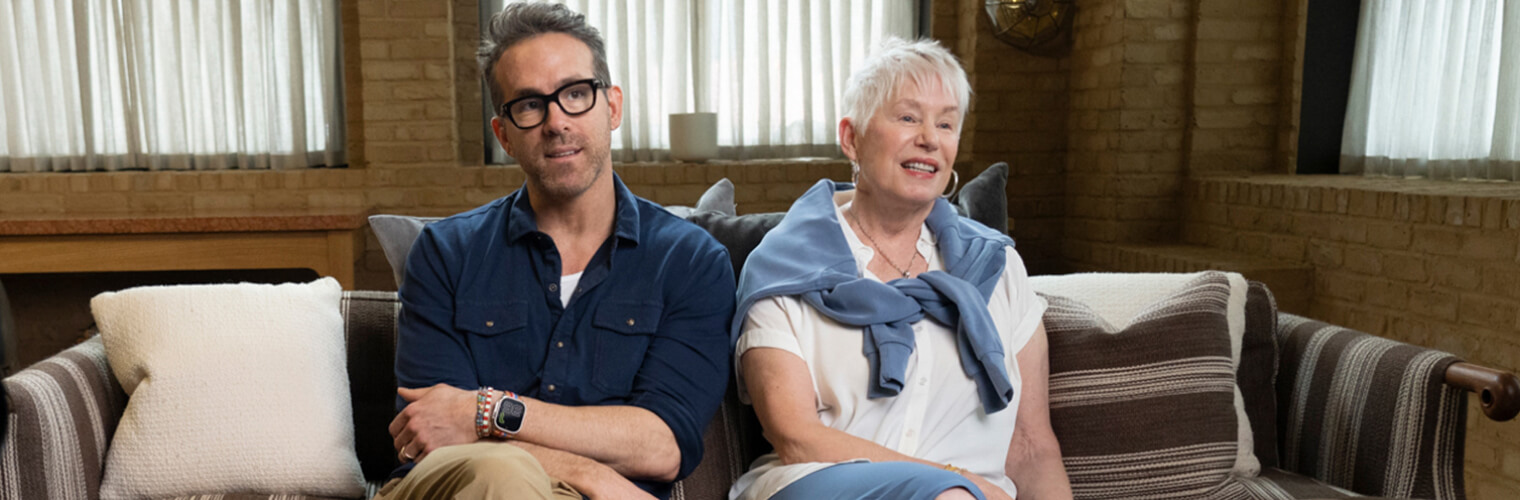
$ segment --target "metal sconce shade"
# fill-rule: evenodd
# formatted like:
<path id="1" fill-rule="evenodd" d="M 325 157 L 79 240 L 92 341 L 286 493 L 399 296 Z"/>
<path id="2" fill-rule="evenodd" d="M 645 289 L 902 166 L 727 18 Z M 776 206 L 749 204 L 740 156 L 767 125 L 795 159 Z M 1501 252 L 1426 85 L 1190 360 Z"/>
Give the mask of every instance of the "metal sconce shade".
<path id="1" fill-rule="evenodd" d="M 1054 43 L 1061 40 L 1072 24 L 1076 9 L 1074 0 L 986 0 L 985 8 L 993 27 L 993 33 L 999 39 L 1021 49 L 1033 51 L 1045 51 L 1051 49 Z"/>

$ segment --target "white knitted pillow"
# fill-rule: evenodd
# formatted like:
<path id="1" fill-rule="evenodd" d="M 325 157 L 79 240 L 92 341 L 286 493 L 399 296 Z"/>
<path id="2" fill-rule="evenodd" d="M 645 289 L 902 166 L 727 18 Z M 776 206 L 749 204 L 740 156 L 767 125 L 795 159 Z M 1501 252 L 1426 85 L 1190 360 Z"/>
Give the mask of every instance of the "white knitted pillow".
<path id="1" fill-rule="evenodd" d="M 90 301 L 113 372 L 130 398 L 109 447 L 101 492 L 103 498 L 169 497 L 212 492 L 281 493 L 353 498 L 364 494 L 363 478 L 355 452 L 339 283 L 329 277 L 307 284 L 258 285 L 254 284 L 143 287 L 98 295 Z"/>

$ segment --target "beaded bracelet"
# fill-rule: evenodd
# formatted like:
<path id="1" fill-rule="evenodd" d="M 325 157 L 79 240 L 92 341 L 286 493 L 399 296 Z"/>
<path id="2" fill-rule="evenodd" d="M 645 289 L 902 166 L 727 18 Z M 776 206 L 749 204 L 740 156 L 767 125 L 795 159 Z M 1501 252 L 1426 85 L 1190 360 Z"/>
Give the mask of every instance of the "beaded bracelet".
<path id="1" fill-rule="evenodd" d="M 496 398 L 495 390 L 490 387 L 481 387 L 477 393 L 477 413 L 475 422 L 478 438 L 485 438 L 492 436 L 491 414 L 494 410 Z"/>

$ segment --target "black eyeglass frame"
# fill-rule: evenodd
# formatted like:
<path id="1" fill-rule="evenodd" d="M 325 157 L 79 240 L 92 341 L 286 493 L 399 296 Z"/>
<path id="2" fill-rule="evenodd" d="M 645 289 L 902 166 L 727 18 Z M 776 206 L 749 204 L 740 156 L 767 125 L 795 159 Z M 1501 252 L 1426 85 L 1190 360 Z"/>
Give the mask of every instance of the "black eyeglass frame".
<path id="1" fill-rule="evenodd" d="M 531 129 L 541 125 L 547 120 L 549 103 L 553 103 L 559 107 L 563 113 L 569 116 L 578 116 L 586 113 L 596 107 L 598 91 L 609 87 L 606 83 L 596 78 L 589 78 L 570 82 L 556 89 L 548 95 L 533 95 L 521 97 L 504 103 L 497 111 L 498 116 L 505 117 L 516 127 L 523 130 Z M 560 100 L 561 93 L 573 86 L 588 84 L 592 87 L 592 98 L 590 106 L 578 112 L 569 112 Z M 537 100 L 541 102 L 545 111 L 543 117 L 539 122 L 529 126 L 520 125 L 509 111 L 514 104 L 530 100 Z"/>

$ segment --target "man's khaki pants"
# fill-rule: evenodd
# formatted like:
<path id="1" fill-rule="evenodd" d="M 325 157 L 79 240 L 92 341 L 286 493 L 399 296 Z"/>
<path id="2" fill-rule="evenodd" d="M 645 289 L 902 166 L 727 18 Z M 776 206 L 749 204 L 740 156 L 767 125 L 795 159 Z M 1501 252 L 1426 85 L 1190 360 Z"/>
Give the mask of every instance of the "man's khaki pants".
<path id="1" fill-rule="evenodd" d="M 451 446 L 438 449 L 430 454 L 403 478 L 390 480 L 378 493 L 374 500 L 430 499 L 439 498 L 470 499 L 567 499 L 580 500 L 583 496 L 569 485 L 548 475 L 538 461 L 529 453 L 516 446 L 497 442 L 483 442 L 465 445 Z"/>

